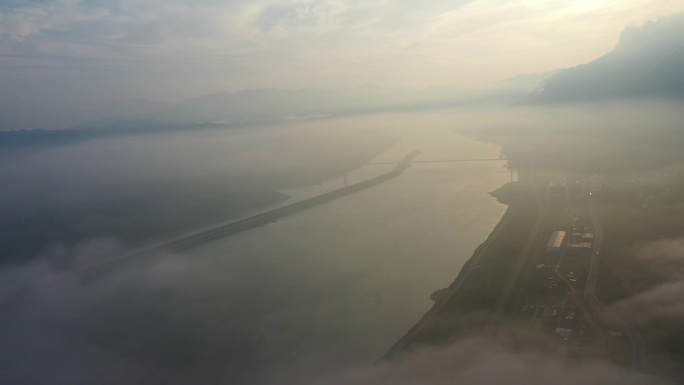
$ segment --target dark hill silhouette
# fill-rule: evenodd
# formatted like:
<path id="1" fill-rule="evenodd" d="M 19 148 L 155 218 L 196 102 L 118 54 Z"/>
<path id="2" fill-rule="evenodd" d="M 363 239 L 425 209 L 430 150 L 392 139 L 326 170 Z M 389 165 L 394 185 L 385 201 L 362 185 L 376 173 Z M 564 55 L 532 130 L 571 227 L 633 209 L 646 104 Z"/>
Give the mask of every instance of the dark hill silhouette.
<path id="1" fill-rule="evenodd" d="M 629 27 L 622 34 L 619 42 L 613 51 L 590 63 L 572 68 L 561 70 L 542 83 L 537 91 L 526 100 L 530 102 L 541 103 L 577 102 L 613 99 L 656 98 L 684 98 L 684 13 L 648 23 L 641 27 Z"/>

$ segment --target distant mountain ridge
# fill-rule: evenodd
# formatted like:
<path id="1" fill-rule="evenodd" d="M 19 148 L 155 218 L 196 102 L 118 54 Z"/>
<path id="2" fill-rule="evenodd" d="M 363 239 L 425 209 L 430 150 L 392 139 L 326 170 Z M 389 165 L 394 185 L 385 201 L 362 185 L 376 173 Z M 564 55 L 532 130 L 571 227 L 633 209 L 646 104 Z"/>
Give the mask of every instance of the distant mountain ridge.
<path id="1" fill-rule="evenodd" d="M 314 116 L 348 115 L 402 109 L 445 106 L 465 103 L 473 94 L 456 87 L 402 88 L 386 88 L 376 85 L 364 85 L 356 88 L 336 89 L 310 88 L 297 90 L 269 89 L 250 89 L 232 93 L 227 92 L 211 94 L 185 100 L 158 111 L 135 117 L 180 124 L 194 124 L 208 122 L 235 124 L 256 123 L 308 118 Z M 475 93 L 475 97 L 484 97 Z"/>
<path id="2" fill-rule="evenodd" d="M 656 98 L 684 98 L 684 13 L 648 23 L 641 27 L 629 27 L 622 34 L 619 42 L 613 51 L 590 63 L 559 71 L 542 83 L 538 89 L 525 101 L 535 103 L 579 102 L 612 99 Z"/>
<path id="3" fill-rule="evenodd" d="M 0 130 L 0 147 L 8 148 L 36 143 L 59 143 L 113 135 L 163 131 L 165 127 L 175 131 L 187 127 L 222 126 L 226 127 L 253 124 L 273 123 L 333 116 L 341 116 L 390 111 L 445 107 L 468 104 L 495 103 L 511 103 L 524 95 L 519 86 L 483 91 L 469 91 L 457 87 L 387 88 L 371 83 L 354 88 L 331 89 L 313 88 L 294 90 L 272 89 L 250 89 L 232 93 L 228 92 L 211 94 L 193 98 L 174 103 L 149 101 L 144 99 L 130 99 L 111 103 L 103 108 L 71 115 L 62 119 L 55 117 L 49 127 L 20 125 L 13 129 Z"/>

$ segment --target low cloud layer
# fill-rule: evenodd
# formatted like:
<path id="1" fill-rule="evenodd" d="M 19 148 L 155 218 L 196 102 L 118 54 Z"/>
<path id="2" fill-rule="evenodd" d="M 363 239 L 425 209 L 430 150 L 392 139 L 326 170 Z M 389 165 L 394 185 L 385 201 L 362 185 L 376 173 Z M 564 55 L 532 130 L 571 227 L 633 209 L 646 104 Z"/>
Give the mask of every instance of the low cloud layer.
<path id="1" fill-rule="evenodd" d="M 0 378 L 6 383 L 45 384 L 151 384 L 220 383 L 232 374 L 239 375 L 257 352 L 249 351 L 248 339 L 255 336 L 254 330 L 241 330 L 250 324 L 243 319 L 249 314 L 236 314 L 231 317 L 222 317 L 220 305 L 239 311 L 240 298 L 222 298 L 220 293 L 228 291 L 236 282 L 235 278 L 204 263 L 185 260 L 175 256 L 161 256 L 153 262 L 127 267 L 105 274 L 90 282 L 69 267 L 57 267 L 50 261 L 58 255 L 54 254 L 27 266 L 6 269 L 2 272 L 1 303 L 2 318 L 0 322 L 4 337 L 1 350 Z M 71 251 L 71 260 L 76 266 L 83 257 L 94 263 L 92 250 L 109 249 L 112 241 L 89 241 Z M 60 250 L 62 262 L 66 251 Z"/>
<path id="2" fill-rule="evenodd" d="M 621 256 L 621 261 L 614 262 L 622 265 L 618 273 L 621 284 L 632 295 L 617 301 L 610 305 L 611 309 L 623 319 L 633 325 L 644 337 L 648 349 L 649 361 L 661 371 L 666 373 L 673 378 L 684 378 L 681 363 L 684 359 L 681 348 L 684 343 L 684 332 L 681 327 L 684 322 L 684 237 L 674 239 L 664 239 L 635 247 Z"/>
<path id="3" fill-rule="evenodd" d="M 632 251 L 631 256 L 639 263 L 643 264 L 644 268 L 660 277 L 661 282 L 640 293 L 636 293 L 633 297 L 622 300 L 613 305 L 613 308 L 637 326 L 648 328 L 663 327 L 663 332 L 669 332 L 678 331 L 679 327 L 684 320 L 684 238 L 665 239 L 639 246 Z"/>
<path id="4" fill-rule="evenodd" d="M 568 364 L 558 359 L 516 348 L 515 337 L 501 339 L 474 337 L 442 349 L 426 349 L 394 362 L 322 371 L 321 363 L 286 365 L 278 357 L 296 354 L 296 339 L 286 352 L 273 351 L 273 340 L 297 338 L 284 330 L 278 330 L 277 323 L 265 324 L 252 317 L 249 304 L 243 303 L 250 286 L 212 262 L 167 255 L 133 264 L 87 282 L 72 271 L 85 259 L 91 261 L 100 254 L 111 256 L 118 251 L 117 242 L 110 240 L 92 240 L 72 249 L 63 248 L 29 265 L 4 269 L 0 274 L 0 329 L 3 333 L 0 348 L 0 379 L 3 383 L 26 384 L 240 384 L 368 385 L 373 384 L 436 385 L 460 383 L 479 384 L 654 384 L 654 380 L 602 363 Z"/>
<path id="5" fill-rule="evenodd" d="M 589 385 L 628 384 L 659 384 L 658 380 L 644 376 L 639 376 L 624 370 L 602 363 L 588 363 L 576 365 L 569 365 L 557 358 L 515 349 L 501 345 L 499 341 L 488 338 L 474 338 L 458 342 L 451 346 L 443 349 L 426 349 L 395 363 L 382 363 L 372 367 L 351 370 L 342 374 L 337 374 L 314 384 L 349 385 L 371 385 L 382 384 L 405 385 L 489 384 L 556 384 L 560 385 L 581 384 Z"/>

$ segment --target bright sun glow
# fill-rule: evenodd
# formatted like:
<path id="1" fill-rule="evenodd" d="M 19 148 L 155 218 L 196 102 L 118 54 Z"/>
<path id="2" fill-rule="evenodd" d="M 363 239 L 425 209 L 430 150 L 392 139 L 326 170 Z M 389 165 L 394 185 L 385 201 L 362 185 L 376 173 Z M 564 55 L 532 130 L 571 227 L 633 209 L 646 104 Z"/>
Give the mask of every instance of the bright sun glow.
<path id="1" fill-rule="evenodd" d="M 571 7 L 573 11 L 577 13 L 581 13 L 590 12 L 605 8 L 613 4 L 615 2 L 612 0 L 577 0 Z"/>

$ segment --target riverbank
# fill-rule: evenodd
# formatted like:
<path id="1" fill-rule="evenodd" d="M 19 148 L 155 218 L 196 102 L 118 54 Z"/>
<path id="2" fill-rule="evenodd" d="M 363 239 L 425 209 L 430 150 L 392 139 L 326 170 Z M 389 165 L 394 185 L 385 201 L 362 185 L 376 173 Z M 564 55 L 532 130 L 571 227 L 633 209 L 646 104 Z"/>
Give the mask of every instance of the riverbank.
<path id="1" fill-rule="evenodd" d="M 393 359 L 417 346 L 446 344 L 461 335 L 490 321 L 495 316 L 498 298 L 504 287 L 508 275 L 514 263 L 514 258 L 510 258 L 511 250 L 521 250 L 525 241 L 525 234 L 535 221 L 536 217 L 533 194 L 519 182 L 511 182 L 490 193 L 500 202 L 508 205 L 506 212 L 484 242 L 477 247 L 472 256 L 463 266 L 456 278 L 447 288 L 434 292 L 431 297 L 436 303 L 381 359 Z"/>

